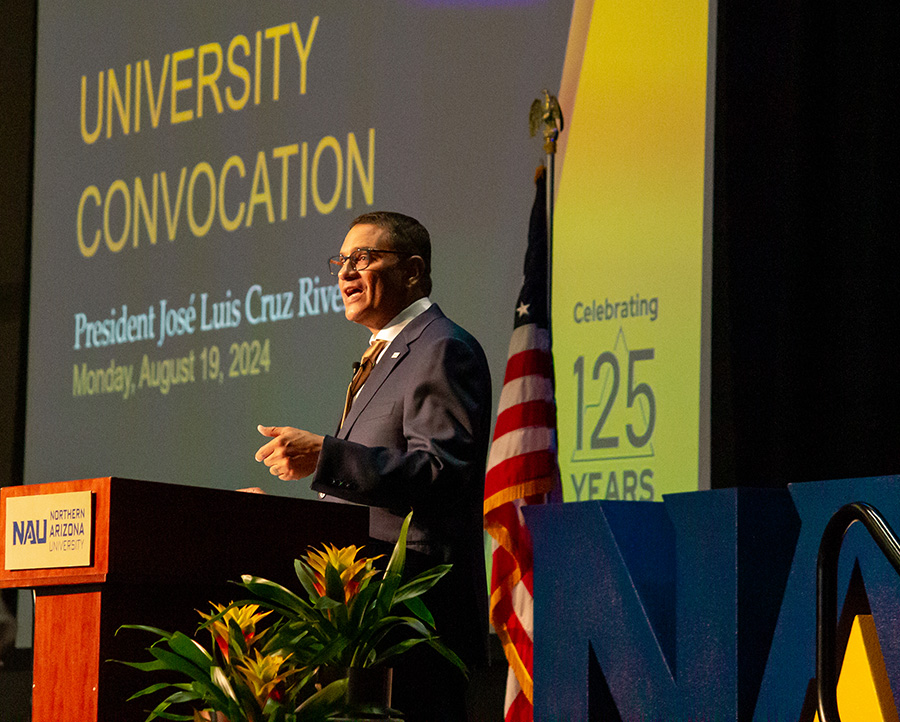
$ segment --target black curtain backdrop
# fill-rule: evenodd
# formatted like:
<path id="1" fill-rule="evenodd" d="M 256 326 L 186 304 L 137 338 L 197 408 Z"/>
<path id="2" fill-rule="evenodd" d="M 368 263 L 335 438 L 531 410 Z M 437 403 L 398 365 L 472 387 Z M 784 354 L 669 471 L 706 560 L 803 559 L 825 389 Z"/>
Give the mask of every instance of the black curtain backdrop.
<path id="1" fill-rule="evenodd" d="M 0 27 L 0 186 L 0 486 L 21 484 L 23 476 L 25 408 L 25 380 L 27 328 L 28 271 L 30 225 L 33 107 L 34 88 L 35 0 L 22 0 L 4 5 Z M 2 597 L 9 609 L 15 612 L 17 596 L 16 591 L 3 589 Z"/>
<path id="2" fill-rule="evenodd" d="M 716 108 L 711 435 L 712 486 L 781 486 L 789 482 L 900 473 L 900 304 L 898 300 L 898 175 L 896 163 L 900 37 L 900 5 L 895 0 L 849 3 L 791 0 L 762 3 L 740 3 L 720 1 Z"/>

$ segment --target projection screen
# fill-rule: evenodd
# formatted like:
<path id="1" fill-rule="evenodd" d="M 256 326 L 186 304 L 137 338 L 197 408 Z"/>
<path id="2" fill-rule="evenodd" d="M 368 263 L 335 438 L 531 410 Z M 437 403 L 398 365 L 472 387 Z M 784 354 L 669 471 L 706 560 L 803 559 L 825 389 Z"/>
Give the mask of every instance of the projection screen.
<path id="1" fill-rule="evenodd" d="M 322 434 L 335 431 L 352 365 L 367 342 L 369 332 L 346 321 L 326 259 L 337 252 L 352 217 L 374 209 L 396 210 L 418 217 L 431 231 L 434 247 L 434 301 L 484 343 L 499 393 L 525 248 L 534 169 L 542 157 L 540 141 L 528 137 L 528 110 L 542 89 L 559 86 L 572 10 L 569 2 L 186 2 L 123 3 L 100 0 L 87 4 L 39 3 L 33 232 L 25 474 L 28 483 L 112 475 L 214 487 L 259 486 L 272 493 L 308 496 L 308 485 L 279 482 L 252 458 L 263 441 L 256 424 L 299 426 Z"/>

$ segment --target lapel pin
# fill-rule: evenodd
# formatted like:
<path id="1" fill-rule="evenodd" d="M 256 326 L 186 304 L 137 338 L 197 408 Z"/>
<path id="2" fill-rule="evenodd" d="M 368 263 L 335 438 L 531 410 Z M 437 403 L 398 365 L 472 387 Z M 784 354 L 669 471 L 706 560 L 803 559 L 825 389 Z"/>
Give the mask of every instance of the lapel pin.
<path id="1" fill-rule="evenodd" d="M 392 359 L 396 359 L 401 354 L 398 352 L 394 352 L 391 357 Z"/>

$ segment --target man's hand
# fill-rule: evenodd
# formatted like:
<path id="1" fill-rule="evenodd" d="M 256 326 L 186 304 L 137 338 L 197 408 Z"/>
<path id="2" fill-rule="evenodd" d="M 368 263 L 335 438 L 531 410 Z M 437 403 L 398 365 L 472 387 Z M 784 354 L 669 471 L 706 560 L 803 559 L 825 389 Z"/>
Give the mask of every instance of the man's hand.
<path id="1" fill-rule="evenodd" d="M 258 429 L 260 433 L 272 439 L 256 452 L 255 459 L 264 463 L 269 469 L 270 473 L 285 481 L 298 480 L 311 474 L 315 469 L 322 446 L 324 437 L 294 427 L 270 427 L 259 425 Z"/>

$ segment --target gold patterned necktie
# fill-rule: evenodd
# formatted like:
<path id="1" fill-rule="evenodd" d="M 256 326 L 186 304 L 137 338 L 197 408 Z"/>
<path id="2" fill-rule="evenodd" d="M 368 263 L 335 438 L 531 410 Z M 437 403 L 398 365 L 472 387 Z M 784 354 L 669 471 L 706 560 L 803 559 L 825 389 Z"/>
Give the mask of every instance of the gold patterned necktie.
<path id="1" fill-rule="evenodd" d="M 379 339 L 370 344 L 370 345 L 363 355 L 360 362 L 348 387 L 344 408 L 339 428 L 341 428 L 349 412 L 355 396 L 363 385 L 373 369 L 379 354 L 389 342 L 384 339 Z"/>

